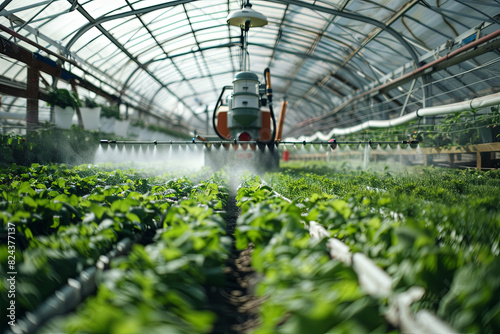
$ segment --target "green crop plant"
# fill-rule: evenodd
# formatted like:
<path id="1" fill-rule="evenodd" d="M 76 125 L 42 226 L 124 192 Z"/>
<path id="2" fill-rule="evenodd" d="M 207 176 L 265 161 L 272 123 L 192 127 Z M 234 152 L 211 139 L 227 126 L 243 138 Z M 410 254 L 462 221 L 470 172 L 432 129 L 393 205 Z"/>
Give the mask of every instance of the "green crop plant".
<path id="1" fill-rule="evenodd" d="M 498 294 L 499 285 L 487 275 L 477 274 L 484 286 L 476 285 L 459 293 L 456 286 L 462 286 L 468 268 L 486 268 L 490 271 L 498 270 L 498 257 L 500 253 L 500 239 L 497 232 L 500 225 L 500 212 L 497 204 L 500 199 L 498 172 L 494 171 L 483 173 L 476 171 L 421 168 L 400 172 L 378 171 L 351 171 L 344 168 L 311 165 L 311 167 L 292 168 L 285 174 L 272 173 L 265 175 L 270 186 L 302 204 L 304 211 L 301 216 L 304 221 L 315 220 L 324 225 L 331 235 L 343 241 L 355 252 L 362 252 L 371 258 L 391 275 L 395 290 L 402 291 L 411 286 L 425 287 L 426 293 L 423 299 L 414 305 L 415 309 L 426 309 L 436 312 L 460 331 L 475 332 L 481 327 L 492 334 L 498 330 L 497 316 L 498 301 L 485 298 L 474 306 L 465 301 L 469 298 L 479 298 L 482 290 L 485 295 Z M 330 183 L 330 188 L 318 194 L 317 188 Z"/>

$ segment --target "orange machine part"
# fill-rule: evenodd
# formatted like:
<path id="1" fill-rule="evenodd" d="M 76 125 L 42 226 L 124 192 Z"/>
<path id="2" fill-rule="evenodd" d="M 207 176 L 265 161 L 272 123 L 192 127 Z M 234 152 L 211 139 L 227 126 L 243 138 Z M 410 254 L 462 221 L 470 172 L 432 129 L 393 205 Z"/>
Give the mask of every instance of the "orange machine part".
<path id="1" fill-rule="evenodd" d="M 282 136 L 284 124 L 285 117 L 288 103 L 289 102 L 283 101 L 281 107 L 279 119 L 277 129 L 276 136 L 275 140 L 280 141 L 282 140 Z"/>
<path id="2" fill-rule="evenodd" d="M 220 134 L 224 137 L 228 139 L 230 138 L 230 132 L 228 128 L 227 121 L 227 111 L 219 111 L 217 115 L 217 129 Z"/>
<path id="3" fill-rule="evenodd" d="M 272 136 L 271 125 L 271 119 L 269 111 L 262 111 L 262 127 L 259 132 L 259 136 L 261 141 L 266 141 L 270 140 Z M 227 111 L 219 111 L 217 114 L 217 129 L 220 134 L 224 137 L 228 139 L 230 138 L 230 132 L 227 123 Z"/>
<path id="4" fill-rule="evenodd" d="M 260 114 L 262 114 L 262 127 L 259 132 L 260 140 L 262 141 L 266 141 L 270 140 L 272 136 L 271 125 L 271 121 L 270 112 L 268 111 L 264 111 Z"/>
<path id="5" fill-rule="evenodd" d="M 283 161 L 289 161 L 290 152 L 288 150 L 284 150 L 286 151 L 283 151 Z"/>

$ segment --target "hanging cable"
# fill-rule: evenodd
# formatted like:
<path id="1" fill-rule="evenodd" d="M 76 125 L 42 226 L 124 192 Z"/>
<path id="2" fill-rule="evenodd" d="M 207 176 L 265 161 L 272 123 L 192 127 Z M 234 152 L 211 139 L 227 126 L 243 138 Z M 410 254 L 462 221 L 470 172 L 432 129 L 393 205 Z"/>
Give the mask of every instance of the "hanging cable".
<path id="1" fill-rule="evenodd" d="M 267 67 L 264 71 L 265 82 L 266 88 L 267 98 L 269 102 L 269 106 L 270 114 L 272 122 L 273 130 L 271 137 L 268 141 L 264 141 L 263 143 L 267 144 L 271 143 L 275 140 L 276 134 L 276 121 L 273 109 L 272 100 L 272 89 L 270 75 L 270 71 Z"/>
<path id="2" fill-rule="evenodd" d="M 226 140 L 231 138 L 231 136 L 230 136 L 227 138 L 222 135 L 218 130 L 216 122 L 217 115 L 217 111 L 219 107 L 219 105 L 222 105 L 222 101 L 223 95 L 228 86 L 226 86 L 224 86 L 218 99 L 213 112 L 212 122 L 214 131 L 215 131 L 219 138 L 223 139 L 221 140 Z M 229 86 L 230 87 L 232 88 L 232 86 Z"/>

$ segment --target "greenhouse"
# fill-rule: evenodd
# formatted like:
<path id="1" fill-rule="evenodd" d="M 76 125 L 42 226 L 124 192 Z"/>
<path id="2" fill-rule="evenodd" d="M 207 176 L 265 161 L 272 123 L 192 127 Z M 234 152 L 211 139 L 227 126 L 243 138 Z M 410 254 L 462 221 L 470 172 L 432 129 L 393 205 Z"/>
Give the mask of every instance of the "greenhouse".
<path id="1" fill-rule="evenodd" d="M 0 305 L 2 316 L 0 333 L 257 333 L 500 333 L 500 0 L 0 0 Z"/>

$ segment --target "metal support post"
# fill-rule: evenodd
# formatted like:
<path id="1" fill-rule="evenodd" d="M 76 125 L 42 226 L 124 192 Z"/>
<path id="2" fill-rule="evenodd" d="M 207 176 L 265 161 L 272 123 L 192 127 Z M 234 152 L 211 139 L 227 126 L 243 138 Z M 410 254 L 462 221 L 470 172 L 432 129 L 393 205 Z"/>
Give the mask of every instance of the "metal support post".
<path id="1" fill-rule="evenodd" d="M 27 118 L 26 116 L 27 124 L 27 131 L 33 130 L 37 127 L 39 120 L 38 98 L 39 92 L 39 80 L 40 74 L 39 69 L 33 66 L 28 66 L 27 85 Z"/>

